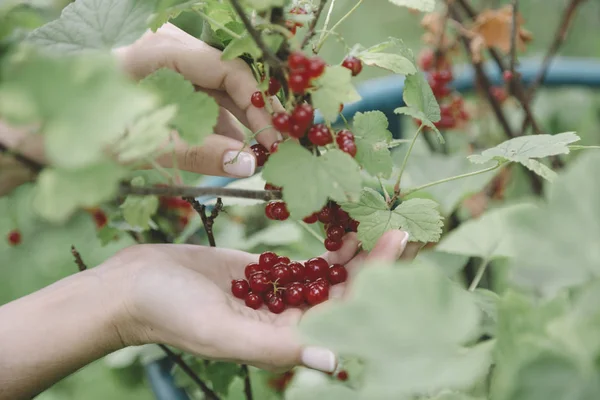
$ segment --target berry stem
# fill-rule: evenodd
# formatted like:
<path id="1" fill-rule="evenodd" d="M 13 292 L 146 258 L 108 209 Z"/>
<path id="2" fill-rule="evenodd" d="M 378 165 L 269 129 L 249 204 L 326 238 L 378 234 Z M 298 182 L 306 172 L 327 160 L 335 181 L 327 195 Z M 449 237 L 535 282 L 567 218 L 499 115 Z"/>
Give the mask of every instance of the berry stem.
<path id="1" fill-rule="evenodd" d="M 318 43 L 313 46 L 313 53 L 317 55 L 319 48 L 320 50 L 320 45 L 317 49 L 317 45 L 321 43 L 325 40 L 325 35 L 330 33 L 329 32 L 327 28 L 329 24 L 334 6 L 335 6 L 336 0 L 331 0 L 331 1 L 326 17 L 324 24 L 319 37 Z"/>
<path id="2" fill-rule="evenodd" d="M 210 216 L 207 216 L 206 211 L 206 206 L 200 203 L 192 197 L 184 197 L 184 200 L 191 204 L 194 209 L 200 216 L 204 226 L 211 247 L 216 247 L 216 244 L 213 231 L 213 227 L 214 221 L 220 212 L 223 208 L 223 204 L 221 198 L 217 198 L 216 204 L 212 211 Z"/>
<path id="3" fill-rule="evenodd" d="M 365 0 L 359 0 L 353 8 L 352 8 L 343 16 L 340 19 L 331 29 L 327 31 L 323 31 L 323 32 L 315 48 L 314 53 L 318 53 L 323 45 L 328 36 L 339 27 L 339 25 L 345 21 L 363 2 Z M 333 0 L 328 14 L 328 18 L 330 13 L 333 6 L 334 1 Z M 326 30 L 326 24 L 324 28 Z"/>
<path id="4" fill-rule="evenodd" d="M 302 227 L 316 239 L 322 243 L 324 243 L 324 238 L 312 229 L 312 227 L 302 221 L 295 221 Z"/>
<path id="5" fill-rule="evenodd" d="M 413 193 L 424 189 L 433 186 L 445 183 L 452 181 L 469 177 L 481 174 L 492 171 L 500 167 L 506 163 L 504 162 L 500 162 L 493 166 L 480 170 L 451 177 L 432 182 L 407 190 L 404 194 L 406 196 Z"/>
<path id="6" fill-rule="evenodd" d="M 75 247 L 73 244 L 71 247 L 71 252 L 74 258 L 79 271 L 83 271 L 87 269 L 87 267 L 81 256 L 81 255 Z"/>
<path id="7" fill-rule="evenodd" d="M 253 394 L 251 384 L 250 376 L 250 372 L 248 367 L 245 363 L 241 365 L 242 372 L 244 376 L 244 392 L 246 399 L 247 400 L 253 400 Z"/>
<path id="8" fill-rule="evenodd" d="M 313 20 L 312 20 L 307 33 L 302 42 L 300 46 L 301 49 L 304 49 L 312 38 L 315 36 L 315 29 L 318 22 L 320 18 L 322 12 L 328 0 L 320 0 L 317 10 L 314 15 Z M 336 0 L 332 0 L 332 5 L 329 10 L 331 10 L 335 1 Z"/>
<path id="9" fill-rule="evenodd" d="M 423 130 L 424 126 L 422 123 L 417 130 L 411 142 L 403 161 L 398 177 L 394 186 L 394 195 L 388 204 L 392 204 L 398 198 L 400 194 L 400 187 L 401 179 L 406 167 L 408 160 L 420 133 Z"/>
<path id="10" fill-rule="evenodd" d="M 468 289 L 468 291 L 473 291 L 476 289 L 484 275 L 488 265 L 490 261 L 490 257 L 488 256 L 489 257 L 484 257 L 479 265 L 475 276 Z"/>
<path id="11" fill-rule="evenodd" d="M 242 36 L 236 33 L 222 24 L 216 20 L 210 17 L 201 11 L 196 8 L 194 8 L 195 12 L 202 18 L 220 28 L 221 29 L 229 35 L 236 39 L 240 39 L 243 37 Z"/>

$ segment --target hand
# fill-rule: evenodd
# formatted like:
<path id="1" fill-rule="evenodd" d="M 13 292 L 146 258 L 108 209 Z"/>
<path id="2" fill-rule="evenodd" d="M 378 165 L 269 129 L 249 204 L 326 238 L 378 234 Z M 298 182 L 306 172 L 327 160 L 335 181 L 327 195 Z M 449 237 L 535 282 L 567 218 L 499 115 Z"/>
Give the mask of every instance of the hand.
<path id="1" fill-rule="evenodd" d="M 312 347 L 303 348 L 295 333 L 294 328 L 307 310 L 291 308 L 280 314 L 274 314 L 263 308 L 256 310 L 246 307 L 242 301 L 233 297 L 230 291 L 231 280 L 243 278 L 246 264 L 258 261 L 258 256 L 240 251 L 191 245 L 159 245 L 136 245 L 125 250 L 95 270 L 103 277 L 107 285 L 125 294 L 123 304 L 127 316 L 117 326 L 125 345 L 135 345 L 147 343 L 165 343 L 206 358 L 246 363 L 265 369 L 284 369 L 300 364 L 328 372 L 335 370 L 336 358 L 330 350 Z M 382 236 L 371 253 L 361 252 L 356 254 L 359 244 L 355 234 L 347 235 L 340 250 L 322 255 L 328 262 L 344 264 L 349 272 L 348 282 L 332 286 L 329 298 L 341 298 L 347 295 L 353 278 L 364 262 L 373 260 L 394 261 L 399 258 L 406 246 L 408 235 L 401 231 L 391 231 Z"/>
<path id="2" fill-rule="evenodd" d="M 149 32 L 132 45 L 116 49 L 114 53 L 125 72 L 136 79 L 141 79 L 160 68 L 170 68 L 180 73 L 200 90 L 214 97 L 220 105 L 220 112 L 214 135 L 207 137 L 202 146 L 189 147 L 174 133 L 175 150 L 178 167 L 185 170 L 208 175 L 239 177 L 247 177 L 254 174 L 256 166 L 254 154 L 247 148 L 237 157 L 236 162 L 231 162 L 244 146 L 243 140 L 245 136 L 236 119 L 254 132 L 261 130 L 256 139 L 268 149 L 281 135 L 271 127 L 271 117 L 265 109 L 251 106 L 250 100 L 252 93 L 258 90 L 257 83 L 249 67 L 241 60 L 224 61 L 220 59 L 222 53 L 171 24 L 165 24 L 155 33 Z M 7 125 L 0 121 L 0 143 L 41 164 L 45 164 L 43 141 L 41 135 L 29 135 L 25 129 L 16 129 Z M 33 174 L 25 166 L 18 164 L 8 173 L 0 173 L 0 196 L 24 182 L 32 179 Z M 172 167 L 173 157 L 169 153 L 157 160 L 163 167 Z M 283 108 L 274 96 L 270 101 L 275 110 L 282 112 Z"/>

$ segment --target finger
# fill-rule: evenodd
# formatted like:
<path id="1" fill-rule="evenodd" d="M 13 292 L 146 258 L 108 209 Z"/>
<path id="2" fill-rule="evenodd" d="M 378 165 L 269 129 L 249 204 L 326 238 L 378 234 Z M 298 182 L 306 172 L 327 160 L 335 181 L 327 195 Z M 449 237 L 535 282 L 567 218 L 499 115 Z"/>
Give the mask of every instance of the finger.
<path id="1" fill-rule="evenodd" d="M 222 52 L 208 45 L 171 24 L 165 24 L 155 33 L 148 33 L 132 46 L 115 51 L 125 69 L 133 75 L 141 78 L 162 67 L 170 68 L 180 73 L 188 80 L 194 84 L 206 89 L 224 89 L 238 108 L 244 112 L 248 121 L 248 126 L 254 133 L 271 125 L 271 118 L 266 109 L 252 107 L 250 100 L 252 93 L 258 90 L 257 83 L 249 67 L 240 59 L 225 61 L 221 60 Z M 257 139 L 268 148 L 278 139 L 278 132 L 270 127 L 261 132 Z"/>
<path id="2" fill-rule="evenodd" d="M 234 139 L 241 142 L 245 141 L 245 135 L 238 122 L 230 112 L 226 108 L 221 107 L 219 111 L 219 115 L 216 127 L 215 128 L 215 133 Z"/>
<path id="3" fill-rule="evenodd" d="M 206 138 L 202 146 L 189 146 L 176 135 L 174 141 L 176 158 L 178 167 L 184 170 L 208 175 L 219 176 L 242 177 L 248 177 L 254 174 L 256 167 L 256 160 L 254 155 L 248 148 L 244 149 L 244 144 L 229 137 L 218 135 L 211 135 Z M 174 167 L 172 158 L 170 154 L 165 154 L 157 159 L 160 164 L 168 168 Z"/>
<path id="4" fill-rule="evenodd" d="M 343 243 L 342 247 L 338 250 L 334 252 L 328 252 L 321 257 L 328 261 L 329 264 L 340 264 L 344 265 L 352 260 L 359 248 L 360 243 L 355 233 L 350 233 L 345 235 L 343 239 Z"/>
<path id="5" fill-rule="evenodd" d="M 238 107 L 227 93 L 220 90 L 208 89 L 197 88 L 197 90 L 200 90 L 210 95 L 214 98 L 220 106 L 226 109 L 239 121 L 245 126 L 248 127 L 249 125 L 245 112 Z"/>
<path id="6" fill-rule="evenodd" d="M 366 258 L 368 262 L 372 261 L 393 262 L 400 258 L 407 245 L 409 237 L 408 233 L 400 230 L 391 230 L 383 234 L 369 253 Z"/>
<path id="7" fill-rule="evenodd" d="M 416 257 L 418 253 L 426 244 L 427 243 L 417 242 L 410 242 L 406 247 L 400 258 L 403 260 L 412 260 Z"/>

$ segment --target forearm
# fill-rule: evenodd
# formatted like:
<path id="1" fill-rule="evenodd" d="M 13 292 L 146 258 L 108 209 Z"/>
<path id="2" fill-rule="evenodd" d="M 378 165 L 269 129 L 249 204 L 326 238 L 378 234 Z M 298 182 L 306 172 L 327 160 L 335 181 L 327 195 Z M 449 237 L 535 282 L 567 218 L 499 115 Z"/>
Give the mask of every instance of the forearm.
<path id="1" fill-rule="evenodd" d="M 119 296 L 109 292 L 107 287 L 92 269 L 67 278 L 35 293 L 0 307 L 0 399 L 28 399 L 43 391 L 57 381 L 92 361 L 120 348 L 123 344 L 117 327 L 120 316 L 119 311 L 121 307 Z"/>

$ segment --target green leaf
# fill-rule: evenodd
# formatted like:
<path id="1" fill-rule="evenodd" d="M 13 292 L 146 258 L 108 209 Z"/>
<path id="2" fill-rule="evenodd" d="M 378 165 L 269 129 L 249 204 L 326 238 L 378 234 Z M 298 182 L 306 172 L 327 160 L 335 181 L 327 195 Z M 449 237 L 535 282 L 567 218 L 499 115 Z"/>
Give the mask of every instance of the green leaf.
<path id="1" fill-rule="evenodd" d="M 150 225 L 149 225 L 151 217 L 155 214 L 158 209 L 159 204 L 159 200 L 157 196 L 138 196 L 128 195 L 120 207 L 122 211 L 125 221 L 134 228 L 149 229 Z M 131 181 L 132 186 L 143 186 L 145 182 L 143 178 L 137 177 Z"/>
<path id="2" fill-rule="evenodd" d="M 546 179 L 551 180 L 555 177 L 555 174 L 542 164 L 532 159 L 542 158 L 562 154 L 568 154 L 570 151 L 568 144 L 579 141 L 580 137 L 573 132 L 567 132 L 553 135 L 546 134 L 525 136 L 517 137 L 504 142 L 495 147 L 485 150 L 479 155 L 475 155 L 469 156 L 469 160 L 474 163 L 480 164 L 495 160 L 499 162 L 516 162 L 520 163 L 529 169 Z"/>
<path id="3" fill-rule="evenodd" d="M 283 188 L 283 199 L 286 203 L 292 218 L 301 219 L 322 208 L 329 199 L 339 202 L 347 202 L 349 197 L 358 196 L 362 187 L 362 180 L 358 165 L 351 156 L 337 149 L 328 151 L 320 157 L 316 157 L 311 152 L 294 142 L 285 142 L 280 145 L 277 152 L 269 157 L 263 171 L 263 177 L 266 181 Z"/>
<path id="4" fill-rule="evenodd" d="M 242 373 L 239 365 L 231 362 L 225 362 L 211 361 L 206 367 L 205 372 L 208 382 L 209 380 L 214 391 L 225 396 L 228 394 L 230 386 L 234 379 Z"/>
<path id="5" fill-rule="evenodd" d="M 321 77 L 315 81 L 315 85 L 317 88 L 312 94 L 312 98 L 314 107 L 320 110 L 323 116 L 326 120 L 333 121 L 337 119 L 339 113 L 339 109 L 341 104 L 354 102 L 362 99 L 351 82 L 351 71 L 341 66 L 334 66 L 332 67 L 326 67 L 325 71 Z"/>
<path id="6" fill-rule="evenodd" d="M 518 284 L 533 288 L 542 292 L 554 292 L 562 288 L 582 284 L 591 278 L 600 276 L 600 255 L 596 244 L 600 235 L 597 206 L 600 202 L 600 183 L 593 171 L 600 171 L 600 154 L 592 152 L 582 155 L 562 173 L 548 189 L 546 202 L 538 207 L 521 210 L 511 215 L 507 222 L 510 228 L 510 243 L 514 251 L 514 265 L 511 271 L 513 281 Z"/>
<path id="7" fill-rule="evenodd" d="M 183 12 L 191 10 L 195 6 L 199 4 L 198 0 L 187 1 L 185 0 L 159 0 L 154 13 L 151 17 L 148 25 L 153 32 L 156 32 L 159 28 L 170 20 L 178 17 Z"/>
<path id="8" fill-rule="evenodd" d="M 409 266 L 369 265 L 360 272 L 353 283 L 353 296 L 343 301 L 332 301 L 322 307 L 309 310 L 300 321 L 300 329 L 309 344 L 325 347 L 339 354 L 357 356 L 366 363 L 364 381 L 360 394 L 363 399 L 401 398 L 448 389 L 461 389 L 469 387 L 486 374 L 491 362 L 491 352 L 494 342 L 485 342 L 473 347 L 464 346 L 476 336 L 480 313 L 470 294 L 450 281 L 437 270 L 427 266 Z"/>
<path id="9" fill-rule="evenodd" d="M 437 210 L 438 204 L 431 200 L 423 199 L 416 199 L 406 200 L 393 210 L 390 210 L 383 196 L 371 188 L 365 188 L 358 203 L 345 203 L 341 206 L 350 214 L 352 218 L 360 222 L 358 230 L 358 236 L 366 250 L 370 250 L 384 233 L 390 230 L 401 229 L 409 233 L 411 241 L 434 242 L 438 241 L 442 233 L 443 219 Z"/>
<path id="10" fill-rule="evenodd" d="M 420 111 L 413 108 L 407 107 L 399 107 L 394 110 L 394 113 L 406 115 L 415 119 L 420 120 L 423 125 L 429 128 L 435 132 L 438 139 L 441 143 L 445 143 L 445 140 L 438 129 L 433 122 L 429 121 L 424 113 Z"/>
<path id="11" fill-rule="evenodd" d="M 97 236 L 100 241 L 102 246 L 106 246 L 110 242 L 118 240 L 122 232 L 122 231 L 118 229 L 107 224 L 103 227 L 97 232 Z"/>
<path id="12" fill-rule="evenodd" d="M 68 53 L 89 50 L 109 50 L 131 44 L 143 35 L 148 27 L 147 22 L 154 11 L 154 2 L 145 0 L 77 0 L 62 10 L 60 18 L 37 29 L 30 34 L 28 40 L 46 51 L 53 53 Z"/>
<path id="13" fill-rule="evenodd" d="M 466 154 L 458 153 L 450 155 L 438 154 L 417 154 L 413 152 L 402 179 L 404 187 L 415 187 L 446 178 L 476 171 L 483 167 L 474 165 L 468 161 Z M 426 193 L 439 203 L 443 215 L 450 215 L 460 204 L 467 197 L 484 189 L 498 171 L 491 171 L 486 173 L 455 180 L 427 188 L 417 193 Z"/>
<path id="14" fill-rule="evenodd" d="M 417 72 L 412 53 L 399 39 L 391 38 L 389 41 L 373 46 L 363 51 L 359 52 L 356 56 L 363 61 L 364 64 L 371 66 L 376 66 L 400 74 L 409 75 Z M 388 52 L 383 54 L 383 50 L 389 50 L 394 47 L 399 49 L 394 53 Z"/>
<path id="15" fill-rule="evenodd" d="M 246 5 L 251 8 L 257 11 L 264 11 L 270 9 L 274 7 L 283 7 L 285 4 L 285 0 L 245 0 Z"/>
<path id="16" fill-rule="evenodd" d="M 67 169 L 47 168 L 42 171 L 38 177 L 34 202 L 34 208 L 41 216 L 53 222 L 63 222 L 78 208 L 96 206 L 101 203 L 112 199 L 117 193 L 119 181 L 125 176 L 127 171 L 114 163 L 106 162 L 78 169 Z"/>
<path id="17" fill-rule="evenodd" d="M 495 336 L 498 317 L 498 304 L 500 300 L 499 296 L 495 293 L 489 290 L 477 288 L 472 293 L 476 303 L 482 312 L 481 329 L 481 334 L 486 334 L 491 336 Z"/>
<path id="18" fill-rule="evenodd" d="M 194 86 L 181 75 L 174 71 L 169 69 L 160 69 L 147 77 L 141 81 L 140 85 L 145 88 L 155 91 L 161 98 L 163 105 L 173 104 L 177 105 L 177 114 L 172 122 L 173 127 L 179 131 L 183 139 L 190 144 L 200 144 L 204 138 L 212 133 L 218 119 L 219 107 L 214 98 L 205 93 L 194 90 Z"/>
<path id="19" fill-rule="evenodd" d="M 389 124 L 385 114 L 379 111 L 373 111 L 364 113 L 356 113 L 353 122 L 353 131 L 357 148 L 356 160 L 364 169 L 372 175 L 376 176 L 380 175 L 384 178 L 389 178 L 392 172 L 393 165 L 390 152 L 388 146 L 392 139 L 392 135 L 388 128 Z"/>
<path id="20" fill-rule="evenodd" d="M 221 58 L 224 60 L 232 60 L 245 54 L 249 54 L 252 58 L 257 59 L 262 56 L 262 52 L 256 44 L 253 38 L 247 33 L 245 35 L 239 38 L 234 38 L 228 45 L 224 50 Z"/>
<path id="21" fill-rule="evenodd" d="M 115 149 L 118 153 L 119 160 L 123 162 L 128 162 L 155 154 L 157 149 L 167 142 L 170 132 L 169 123 L 176 113 L 177 109 L 176 105 L 169 105 L 141 117 L 128 129 L 126 134 L 116 145 Z"/>
<path id="22" fill-rule="evenodd" d="M 430 12 L 434 10 L 435 6 L 435 0 L 388 0 L 393 4 L 400 6 L 406 7 L 424 12 Z"/>
<path id="23" fill-rule="evenodd" d="M 106 158 L 105 149 L 121 135 L 125 132 L 126 128 L 142 114 L 153 109 L 157 99 L 150 93 L 138 87 L 118 70 L 113 59 L 106 57 L 66 57 L 56 58 L 30 57 L 25 60 L 8 65 L 4 72 L 4 80 L 0 86 L 0 109 L 4 118 L 17 124 L 29 123 L 34 124 L 41 123 L 40 131 L 45 137 L 46 154 L 53 165 L 70 168 L 79 167 L 96 163 Z"/>
<path id="24" fill-rule="evenodd" d="M 510 235 L 512 230 L 507 221 L 509 217 L 522 211 L 528 213 L 535 207 L 530 204 L 516 204 L 492 210 L 485 213 L 481 217 L 464 222 L 457 228 L 444 237 L 437 247 L 438 251 L 479 257 L 487 259 L 492 259 L 504 257 L 511 257 L 514 253 L 511 244 Z"/>

